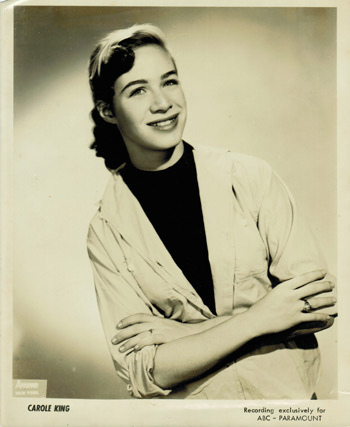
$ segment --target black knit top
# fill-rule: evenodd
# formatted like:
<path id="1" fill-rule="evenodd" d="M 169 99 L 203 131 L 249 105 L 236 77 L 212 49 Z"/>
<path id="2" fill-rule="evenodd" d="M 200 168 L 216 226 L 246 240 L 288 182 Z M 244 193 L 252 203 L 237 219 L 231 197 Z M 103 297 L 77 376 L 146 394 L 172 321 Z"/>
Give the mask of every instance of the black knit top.
<path id="1" fill-rule="evenodd" d="M 208 258 L 208 252 L 197 179 L 196 169 L 191 146 L 185 143 L 184 153 L 177 163 L 166 169 L 158 171 L 145 171 L 137 169 L 129 161 L 121 171 L 121 175 L 128 186 L 138 200 L 156 231 L 174 260 L 205 303 L 215 315 L 215 304 L 212 275 Z"/>

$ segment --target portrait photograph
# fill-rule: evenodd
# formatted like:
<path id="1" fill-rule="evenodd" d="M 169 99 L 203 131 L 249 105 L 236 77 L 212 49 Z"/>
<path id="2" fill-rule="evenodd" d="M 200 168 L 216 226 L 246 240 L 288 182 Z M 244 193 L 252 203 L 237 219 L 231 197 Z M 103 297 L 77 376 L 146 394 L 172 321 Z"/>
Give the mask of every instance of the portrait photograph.
<path id="1" fill-rule="evenodd" d="M 1 409 L 3 426 L 218 426 L 349 425 L 349 323 L 349 234 L 349 1 L 189 2 L 29 1 L 1 2 L 1 336 Z"/>

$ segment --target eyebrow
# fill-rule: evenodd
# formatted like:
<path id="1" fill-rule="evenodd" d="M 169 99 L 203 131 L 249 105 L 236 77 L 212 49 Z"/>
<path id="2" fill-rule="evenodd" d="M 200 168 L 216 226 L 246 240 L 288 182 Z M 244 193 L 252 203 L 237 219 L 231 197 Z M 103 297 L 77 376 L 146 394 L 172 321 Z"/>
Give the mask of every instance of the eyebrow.
<path id="1" fill-rule="evenodd" d="M 140 80 L 135 80 L 128 83 L 124 86 L 120 93 L 124 92 L 125 90 L 131 86 L 138 84 L 147 84 L 148 82 L 147 80 L 143 79 L 138 79 Z M 161 76 L 161 80 L 163 80 L 170 76 L 174 74 L 177 75 L 177 71 L 174 69 L 167 72 Z"/>

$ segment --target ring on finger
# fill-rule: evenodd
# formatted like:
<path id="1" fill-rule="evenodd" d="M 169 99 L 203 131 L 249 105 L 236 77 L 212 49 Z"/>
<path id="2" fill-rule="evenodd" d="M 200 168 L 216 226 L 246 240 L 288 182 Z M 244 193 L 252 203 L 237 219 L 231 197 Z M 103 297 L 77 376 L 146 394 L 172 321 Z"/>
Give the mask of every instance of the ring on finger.
<path id="1" fill-rule="evenodd" d="M 304 306 L 302 310 L 303 313 L 309 313 L 313 310 L 312 309 L 311 305 L 307 299 L 302 300 L 304 301 Z"/>

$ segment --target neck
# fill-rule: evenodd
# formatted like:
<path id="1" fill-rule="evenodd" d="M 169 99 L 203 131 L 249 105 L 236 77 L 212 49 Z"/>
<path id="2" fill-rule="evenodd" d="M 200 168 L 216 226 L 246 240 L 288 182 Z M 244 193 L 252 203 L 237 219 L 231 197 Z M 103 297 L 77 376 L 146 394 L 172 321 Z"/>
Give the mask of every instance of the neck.
<path id="1" fill-rule="evenodd" d="M 128 149 L 129 158 L 134 167 L 141 170 L 148 171 L 156 171 L 166 169 L 170 167 L 176 163 L 181 157 L 184 151 L 184 145 L 182 141 L 174 147 L 169 149 L 161 150 L 143 150 L 141 153 L 139 149 L 137 150 Z"/>

